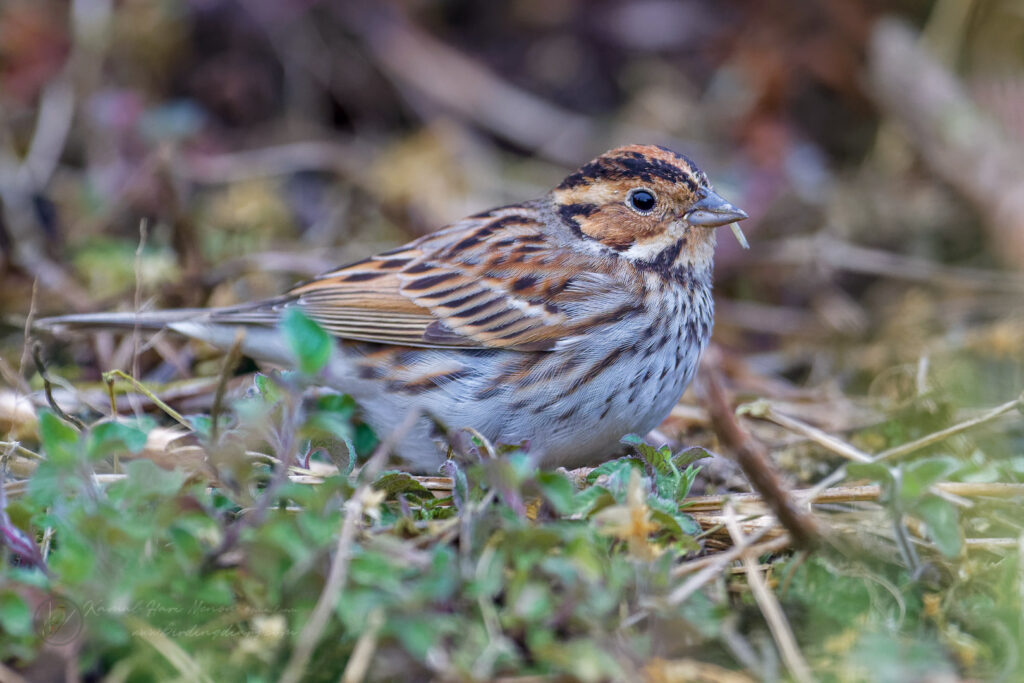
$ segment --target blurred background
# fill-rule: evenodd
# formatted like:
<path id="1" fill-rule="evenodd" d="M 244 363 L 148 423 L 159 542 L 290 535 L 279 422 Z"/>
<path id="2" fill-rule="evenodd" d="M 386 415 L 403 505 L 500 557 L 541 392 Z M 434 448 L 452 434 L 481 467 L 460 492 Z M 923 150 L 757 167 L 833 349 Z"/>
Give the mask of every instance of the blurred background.
<path id="1" fill-rule="evenodd" d="M 3 0 L 0 17 L 0 381 L 25 388 L 40 386 L 22 336 L 28 316 L 148 306 L 221 305 L 275 294 L 298 280 L 423 234 L 474 211 L 543 194 L 571 169 L 619 143 L 660 143 L 695 158 L 721 193 L 752 215 L 743 225 L 753 249 L 744 252 L 726 231 L 719 237 L 715 363 L 723 366 L 738 394 L 792 400 L 794 410 L 829 430 L 849 430 L 868 420 L 859 409 L 893 408 L 946 416 L 956 409 L 1009 400 L 1024 386 L 1024 276 L 1024 7 L 1019 0 L 767 0 L 760 2 L 521 0 L 499 3 L 460 1 Z M 101 334 L 48 353 L 60 376 L 87 383 L 112 366 L 128 367 L 133 350 Z M 165 382 L 206 373 L 203 351 L 160 340 L 135 367 L 144 379 Z M 681 408 L 675 415 L 679 432 L 700 416 Z"/>

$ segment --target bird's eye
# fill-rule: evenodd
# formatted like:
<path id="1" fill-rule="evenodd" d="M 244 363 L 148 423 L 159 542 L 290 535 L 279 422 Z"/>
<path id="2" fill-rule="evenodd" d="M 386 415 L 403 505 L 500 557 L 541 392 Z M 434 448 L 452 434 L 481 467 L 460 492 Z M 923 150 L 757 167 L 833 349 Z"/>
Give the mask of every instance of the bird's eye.
<path id="1" fill-rule="evenodd" d="M 649 214 L 654 208 L 656 204 L 656 197 L 652 192 L 646 189 L 635 189 L 630 192 L 627 199 L 627 205 L 636 212 L 645 215 Z"/>

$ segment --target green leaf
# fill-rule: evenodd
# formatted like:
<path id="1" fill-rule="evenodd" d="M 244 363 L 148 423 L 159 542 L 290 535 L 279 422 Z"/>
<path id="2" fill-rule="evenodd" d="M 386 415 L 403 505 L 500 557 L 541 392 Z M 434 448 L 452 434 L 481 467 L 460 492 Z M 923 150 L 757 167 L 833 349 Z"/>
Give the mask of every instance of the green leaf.
<path id="1" fill-rule="evenodd" d="M 57 501 L 68 497 L 74 490 L 73 484 L 79 481 L 69 476 L 68 470 L 50 460 L 45 460 L 39 464 L 36 470 L 28 481 L 28 496 L 37 509 L 42 510 L 52 505 Z M 68 479 L 72 479 L 69 486 Z"/>
<path id="2" fill-rule="evenodd" d="M 59 465 L 66 465 L 74 463 L 77 459 L 78 455 L 79 434 L 71 426 L 64 422 L 49 410 L 41 410 L 39 418 L 39 429 L 43 450 L 49 460 Z"/>
<path id="3" fill-rule="evenodd" d="M 672 462 L 677 468 L 682 469 L 700 460 L 712 457 L 712 454 L 707 450 L 699 446 L 696 446 L 685 449 L 672 457 Z"/>
<path id="4" fill-rule="evenodd" d="M 125 482 L 131 491 L 134 497 L 139 498 L 146 495 L 161 496 L 169 496 L 178 492 L 186 479 L 186 474 L 179 470 L 164 470 L 149 460 L 142 459 L 130 462 L 126 465 L 125 469 L 128 476 Z"/>
<path id="5" fill-rule="evenodd" d="M 628 481 L 630 470 L 634 468 L 641 468 L 641 463 L 637 458 L 625 457 L 605 462 L 593 469 L 587 476 L 587 482 L 591 484 L 595 483 L 600 477 L 605 476 L 610 480 L 619 480 Z"/>
<path id="6" fill-rule="evenodd" d="M 343 441 L 352 439 L 353 435 L 352 425 L 349 421 L 329 412 L 317 412 L 310 416 L 302 428 L 301 432 L 303 436 L 312 437 L 327 435 Z"/>
<path id="7" fill-rule="evenodd" d="M 958 463 L 950 458 L 940 458 L 936 457 L 917 461 L 904 466 L 900 487 L 900 497 L 905 501 L 912 501 L 922 496 L 931 485 L 941 480 L 957 469 Z"/>
<path id="8" fill-rule="evenodd" d="M 538 484 L 544 496 L 560 515 L 567 515 L 572 513 L 574 506 L 575 491 L 572 482 L 566 477 L 560 473 L 548 471 L 540 471 L 536 476 Z"/>
<path id="9" fill-rule="evenodd" d="M 918 501 L 910 511 L 924 522 L 928 529 L 928 535 L 942 554 L 948 557 L 955 557 L 961 552 L 963 541 L 962 533 L 959 523 L 957 509 L 953 504 L 935 495 L 928 495 Z"/>
<path id="10" fill-rule="evenodd" d="M 329 394 L 317 397 L 316 408 L 299 431 L 301 435 L 310 439 L 315 446 L 325 446 L 333 461 L 338 465 L 339 469 L 351 471 L 355 463 L 356 446 L 354 442 L 355 430 L 352 420 L 357 407 L 351 396 L 341 394 Z M 345 443 L 344 452 L 339 447 L 338 441 Z"/>
<path id="11" fill-rule="evenodd" d="M 354 439 L 353 439 L 356 451 L 359 455 L 372 453 L 379 444 L 379 440 L 370 426 L 360 422 L 356 427 Z"/>
<path id="12" fill-rule="evenodd" d="M 689 465 L 680 475 L 677 482 L 677 487 L 675 493 L 675 498 L 677 502 L 683 502 L 688 496 L 695 480 L 701 470 L 701 466 Z"/>
<path id="13" fill-rule="evenodd" d="M 353 417 L 357 408 L 355 400 L 351 396 L 346 394 L 330 393 L 318 397 L 316 401 L 316 406 L 319 411 L 335 414 L 338 418 L 347 420 Z"/>
<path id="14" fill-rule="evenodd" d="M 664 530 L 668 530 L 674 537 L 681 537 L 686 535 L 678 520 L 672 515 L 662 510 L 653 508 L 650 511 L 651 520 L 658 524 Z"/>
<path id="15" fill-rule="evenodd" d="M 311 319 L 296 306 L 287 310 L 282 319 L 281 327 L 288 345 L 295 357 L 298 369 L 303 373 L 309 375 L 314 375 L 324 368 L 329 360 L 333 349 L 333 341 L 326 331 L 317 323 Z"/>
<path id="16" fill-rule="evenodd" d="M 591 486 L 580 491 L 575 497 L 572 513 L 588 517 L 601 510 L 616 503 L 615 499 L 609 491 L 602 487 L 598 486 Z"/>
<path id="17" fill-rule="evenodd" d="M 0 592 L 0 626 L 5 633 L 14 636 L 24 636 L 32 632 L 32 615 L 25 601 L 15 592 L 7 590 Z"/>
<path id="18" fill-rule="evenodd" d="M 98 423 L 91 427 L 86 438 L 86 456 L 91 460 L 104 458 L 117 452 L 127 451 L 136 455 L 144 449 L 147 439 L 147 432 L 138 427 L 125 422 L 111 420 Z"/>
<path id="19" fill-rule="evenodd" d="M 424 617 L 411 616 L 394 620 L 390 622 L 389 627 L 408 653 L 420 660 L 424 660 L 443 634 L 438 628 L 438 625 L 433 617 Z"/>
<path id="20" fill-rule="evenodd" d="M 663 474 L 668 474 L 671 467 L 671 453 L 667 446 L 657 448 L 647 443 L 643 438 L 633 434 L 628 434 L 620 440 L 621 443 L 633 446 L 640 456 L 657 472 Z"/>
<path id="21" fill-rule="evenodd" d="M 651 519 L 666 531 L 681 545 L 684 551 L 700 551 L 700 546 L 693 537 L 701 531 L 699 524 L 688 515 L 668 512 L 658 509 L 652 508 L 650 513 Z"/>
<path id="22" fill-rule="evenodd" d="M 50 566 L 56 576 L 60 576 L 61 581 L 71 585 L 83 582 L 90 578 L 95 570 L 98 558 L 95 548 L 85 539 L 79 538 L 72 534 L 64 534 L 59 545 L 51 555 Z"/>
<path id="23" fill-rule="evenodd" d="M 517 590 L 512 592 L 509 598 L 511 612 L 517 616 L 529 622 L 537 622 L 547 618 L 551 614 L 553 607 L 550 592 L 547 586 L 538 582 L 527 582 Z"/>
<path id="24" fill-rule="evenodd" d="M 196 433 L 203 438 L 209 438 L 212 431 L 212 419 L 206 415 L 187 415 L 185 418 Z"/>
<path id="25" fill-rule="evenodd" d="M 636 434 L 631 433 L 627 434 L 620 439 L 620 443 L 636 446 L 641 446 L 646 445 L 646 441 L 640 436 Z"/>
<path id="26" fill-rule="evenodd" d="M 862 478 L 877 481 L 884 486 L 892 486 L 894 482 L 894 478 L 889 466 L 881 463 L 851 463 L 847 465 L 847 473 L 852 478 Z"/>
<path id="27" fill-rule="evenodd" d="M 201 611 L 206 606 L 229 606 L 234 604 L 235 596 L 230 583 L 225 576 L 213 576 L 200 583 L 196 592 L 189 596 L 194 602 L 201 605 L 197 611 Z"/>
<path id="28" fill-rule="evenodd" d="M 537 648 L 542 662 L 569 672 L 578 680 L 586 682 L 609 680 L 628 680 L 611 651 L 603 648 L 597 639 L 587 638 L 575 638 L 573 639 L 561 639 L 557 644 L 547 648 Z"/>
<path id="29" fill-rule="evenodd" d="M 353 439 L 354 431 L 352 422 L 356 409 L 356 404 L 350 396 L 342 394 L 326 394 L 317 398 L 314 410 L 302 430 L 306 433 L 323 433 L 349 442 Z"/>
<path id="30" fill-rule="evenodd" d="M 277 404 L 282 398 L 282 393 L 280 387 L 274 379 L 262 373 L 257 373 L 254 378 L 254 383 L 261 397 L 269 404 Z"/>

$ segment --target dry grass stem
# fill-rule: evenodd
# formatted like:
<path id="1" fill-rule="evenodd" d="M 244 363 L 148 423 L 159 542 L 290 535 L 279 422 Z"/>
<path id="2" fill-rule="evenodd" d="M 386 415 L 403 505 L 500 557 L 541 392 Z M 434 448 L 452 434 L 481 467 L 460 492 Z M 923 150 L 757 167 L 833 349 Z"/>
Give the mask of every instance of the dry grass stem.
<path id="1" fill-rule="evenodd" d="M 213 683 L 212 679 L 203 673 L 202 667 L 175 641 L 159 629 L 132 615 L 128 614 L 124 617 L 132 627 L 132 635 L 145 641 L 179 672 L 183 680 L 194 681 L 201 683 Z"/>
<path id="2" fill-rule="evenodd" d="M 304 676 L 306 666 L 327 624 L 335 605 L 340 597 L 346 581 L 352 546 L 364 508 L 363 496 L 368 489 L 365 483 L 345 505 L 345 516 L 338 538 L 328 578 L 313 611 L 303 628 L 287 665 L 280 679 L 280 683 L 298 683 Z"/>
<path id="3" fill-rule="evenodd" d="M 674 593 L 670 600 L 670 604 L 678 604 L 684 600 L 702 585 L 719 573 L 729 564 L 739 558 L 741 549 L 732 547 L 727 550 L 717 553 L 685 562 L 673 569 L 672 576 L 676 578 L 707 570 L 706 580 L 700 582 L 691 587 L 685 584 L 677 589 L 679 597 Z M 758 556 L 782 551 L 791 548 L 791 539 L 786 533 L 769 540 L 749 545 L 750 551 Z M 769 534 L 771 530 L 766 528 L 764 532 L 752 536 L 749 541 L 758 540 Z"/>
<path id="4" fill-rule="evenodd" d="M 755 679 L 743 673 L 727 669 L 723 667 L 693 659 L 666 660 L 657 658 L 646 664 L 643 671 L 646 681 L 653 683 L 679 683 L 687 681 L 699 681 L 703 683 L 755 683 Z M 528 683 L 530 677 L 503 679 L 509 683 Z M 553 683 L 551 677 L 532 677 L 536 683 Z"/>
<path id="5" fill-rule="evenodd" d="M 169 416 L 181 425 L 190 431 L 194 430 L 192 426 L 179 412 L 175 410 L 157 396 L 143 384 L 130 375 L 118 369 L 108 371 L 103 374 L 105 380 L 111 388 L 111 396 L 113 397 L 113 385 L 115 379 L 120 379 L 130 384 L 138 391 L 147 397 L 158 407 Z M 113 403 L 112 397 L 112 407 L 113 414 L 117 415 L 116 403 Z"/>
<path id="6" fill-rule="evenodd" d="M 871 462 L 878 462 L 886 460 L 899 459 L 956 435 L 986 424 L 998 419 L 1021 407 L 1024 403 L 1024 395 L 1015 399 L 996 407 L 976 417 L 964 421 L 945 429 L 938 431 L 916 440 L 881 452 L 873 456 Z M 806 495 L 816 499 L 817 494 L 829 488 L 846 477 L 846 467 L 842 466 L 824 478 L 808 491 Z"/>
<path id="7" fill-rule="evenodd" d="M 778 413 L 768 401 L 763 400 L 739 406 L 736 410 L 737 415 L 743 415 L 768 421 L 802 436 L 832 452 L 843 457 L 856 462 L 872 462 L 872 456 L 837 438 L 819 429 L 797 419 Z"/>
<path id="8" fill-rule="evenodd" d="M 365 678 L 375 652 L 379 634 L 384 622 L 384 615 L 382 609 L 378 608 L 370 612 L 366 621 L 365 628 L 358 639 L 348 662 L 340 679 L 340 683 L 360 683 Z"/>
<path id="9" fill-rule="evenodd" d="M 21 355 L 19 361 L 19 366 L 17 374 L 18 382 L 12 382 L 12 386 L 20 387 L 28 389 L 28 384 L 24 379 L 25 373 L 25 369 L 32 354 L 32 337 L 31 332 L 37 309 L 38 279 L 33 279 L 29 308 L 25 321 L 23 331 L 24 338 Z"/>
<path id="10" fill-rule="evenodd" d="M 383 466 L 394 447 L 414 426 L 420 415 L 419 410 L 410 410 L 398 427 L 381 442 L 359 474 L 364 481 L 345 504 L 345 514 L 327 580 L 314 608 L 295 643 L 295 647 L 280 679 L 281 683 L 297 683 L 302 679 L 307 665 L 327 625 L 334 608 L 341 596 L 345 584 L 352 551 L 352 545 L 368 499 L 372 498 L 373 479 Z"/>
<path id="11" fill-rule="evenodd" d="M 139 221 L 139 240 L 135 252 L 133 265 L 134 277 L 134 290 L 133 309 L 136 319 L 129 337 L 131 352 L 131 375 L 135 377 L 142 376 L 139 363 L 141 332 L 138 316 L 142 307 L 143 255 L 148 236 L 148 223 L 145 218 Z M 141 415 L 142 407 L 131 395 L 128 399 L 135 415 Z"/>
<path id="12" fill-rule="evenodd" d="M 802 499 L 809 503 L 835 503 L 869 501 L 877 501 L 881 494 L 881 488 L 876 485 L 834 487 L 820 491 L 813 488 L 792 490 L 794 497 Z M 1024 497 L 1024 484 L 1005 483 L 941 482 L 934 485 L 936 490 L 964 498 L 986 497 L 1003 498 Z M 760 493 L 736 493 L 724 495 L 701 496 L 687 499 L 686 512 L 702 512 L 722 509 L 728 499 L 738 504 L 763 503 Z"/>
<path id="13" fill-rule="evenodd" d="M 20 443 L 13 441 L 0 441 L 0 448 L 5 450 L 10 449 L 10 454 L 17 455 L 34 460 L 41 460 L 45 459 L 43 456 L 22 446 Z"/>
<path id="14" fill-rule="evenodd" d="M 241 346 L 245 337 L 245 328 L 238 327 L 234 340 L 225 358 L 219 375 L 210 416 L 211 422 L 210 432 L 212 444 L 217 442 L 219 433 L 219 419 L 228 381 L 241 359 Z"/>
<path id="15" fill-rule="evenodd" d="M 1021 547 L 1021 540 L 1016 538 L 967 538 L 964 542 L 968 550 L 990 550 Z"/>
<path id="16" fill-rule="evenodd" d="M 899 459 L 968 430 L 984 425 L 1012 412 L 1024 405 L 1024 394 L 1016 399 L 1001 405 L 981 415 L 936 432 L 911 442 L 881 452 L 874 457 L 873 461 L 882 461 Z"/>
<path id="17" fill-rule="evenodd" d="M 567 164 L 575 163 L 585 141 L 593 139 L 596 131 L 589 119 L 552 103 L 516 86 L 461 52 L 439 41 L 410 23 L 394 10 L 369 12 L 354 8 L 345 15 L 354 34 L 364 37 L 378 64 L 398 86 L 453 110 L 503 138 L 553 160 Z"/>
<path id="18" fill-rule="evenodd" d="M 757 556 L 749 545 L 740 528 L 732 504 L 728 502 L 725 508 L 726 524 L 734 543 L 740 550 L 740 556 L 746 571 L 747 580 L 756 601 L 767 623 L 787 668 L 794 679 L 802 683 L 809 683 L 814 680 L 809 667 L 798 647 L 793 633 L 777 600 L 768 587 L 764 577 L 757 564 Z"/>
<path id="19" fill-rule="evenodd" d="M 899 127 L 928 166 L 965 196 L 986 219 L 983 223 L 993 244 L 993 253 L 1002 256 L 1009 265 L 1024 265 L 1024 235 L 1021 231 L 1020 216 L 1024 214 L 1024 167 L 1018 146 L 973 102 L 963 84 L 923 46 L 911 29 L 894 19 L 878 22 L 868 46 L 868 77 L 872 87 L 868 90 L 878 105 Z"/>

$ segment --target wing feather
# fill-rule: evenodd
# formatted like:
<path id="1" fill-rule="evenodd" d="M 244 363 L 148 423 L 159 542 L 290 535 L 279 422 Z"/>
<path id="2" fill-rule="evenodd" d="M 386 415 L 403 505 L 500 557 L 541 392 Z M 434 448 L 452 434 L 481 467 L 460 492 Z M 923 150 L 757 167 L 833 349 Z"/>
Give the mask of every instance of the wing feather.
<path id="1" fill-rule="evenodd" d="M 282 305 L 298 305 L 332 334 L 347 339 L 416 346 L 459 348 L 506 348 L 516 350 L 549 350 L 573 337 L 604 314 L 606 324 L 638 298 L 634 285 L 642 279 L 608 272 L 608 262 L 552 244 L 540 225 L 543 219 L 537 209 L 527 206 L 498 209 L 463 221 L 397 249 L 332 271 L 291 290 Z M 263 311 L 259 315 L 272 316 L 274 311 Z"/>

